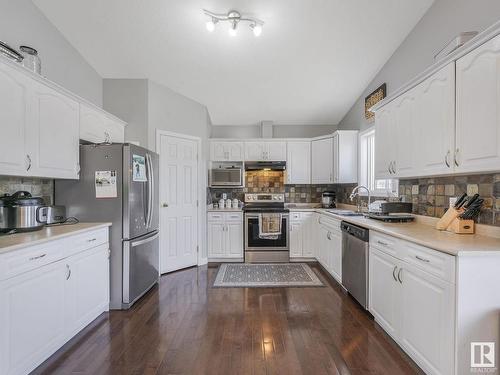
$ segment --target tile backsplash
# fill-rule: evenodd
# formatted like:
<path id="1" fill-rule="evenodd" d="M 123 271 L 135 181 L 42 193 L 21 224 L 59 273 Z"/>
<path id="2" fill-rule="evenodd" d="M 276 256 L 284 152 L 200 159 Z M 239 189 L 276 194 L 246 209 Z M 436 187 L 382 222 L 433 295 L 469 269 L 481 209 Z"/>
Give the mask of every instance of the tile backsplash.
<path id="1" fill-rule="evenodd" d="M 30 177 L 24 178 L 20 177 L 0 176 L 0 195 L 8 194 L 12 194 L 18 191 L 26 191 L 30 192 L 33 196 L 42 197 L 47 205 L 53 204 L 53 180 L 49 179 L 32 178 Z"/>

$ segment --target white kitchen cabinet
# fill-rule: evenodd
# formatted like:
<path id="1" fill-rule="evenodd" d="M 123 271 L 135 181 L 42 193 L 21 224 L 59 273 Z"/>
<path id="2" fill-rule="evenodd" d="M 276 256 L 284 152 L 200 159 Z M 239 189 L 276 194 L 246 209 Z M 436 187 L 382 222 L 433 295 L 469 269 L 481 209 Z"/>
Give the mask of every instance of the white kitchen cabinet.
<path id="1" fill-rule="evenodd" d="M 358 140 L 359 132 L 357 131 L 341 130 L 334 133 L 333 138 L 333 183 L 356 183 L 358 180 Z"/>
<path id="2" fill-rule="evenodd" d="M 394 133 L 393 102 L 392 101 L 376 112 L 375 129 L 375 177 L 378 179 L 388 179 L 393 177 L 394 172 L 392 168 L 394 157 Z"/>
<path id="3" fill-rule="evenodd" d="M 210 160 L 215 161 L 244 161 L 244 146 L 243 142 L 229 141 L 211 141 L 210 146 Z"/>
<path id="4" fill-rule="evenodd" d="M 208 212 L 208 258 L 211 260 L 219 260 L 221 261 L 226 259 L 233 260 L 243 260 L 243 216 L 241 212 Z"/>
<path id="5" fill-rule="evenodd" d="M 500 99 L 500 35 L 480 46 L 460 59 L 456 63 L 456 148 L 455 152 L 456 172 L 484 172 L 500 170 L 500 116 L 498 116 Z"/>
<path id="6" fill-rule="evenodd" d="M 286 142 L 282 141 L 249 141 L 244 143 L 245 151 L 245 161 L 286 161 Z"/>
<path id="7" fill-rule="evenodd" d="M 400 290 L 397 278 L 397 272 L 399 263 L 397 259 L 371 246 L 369 257 L 369 307 L 370 311 L 377 321 L 389 335 L 395 338 L 399 329 L 400 308 L 399 291 Z"/>
<path id="8" fill-rule="evenodd" d="M 340 283 L 342 282 L 342 236 L 340 231 L 336 230 L 332 230 L 328 238 L 329 242 L 329 253 L 331 258 L 330 265 L 330 271 L 335 279 Z"/>
<path id="9" fill-rule="evenodd" d="M 287 144 L 287 155 L 286 159 L 287 163 L 286 176 L 286 184 L 311 184 L 311 141 L 289 141 Z"/>
<path id="10" fill-rule="evenodd" d="M 312 184 L 328 184 L 333 183 L 334 179 L 333 172 L 333 137 L 315 140 L 311 141 L 312 153 L 312 165 L 311 169 L 312 173 Z"/>
<path id="11" fill-rule="evenodd" d="M 414 123 L 415 141 L 417 146 L 413 148 L 416 171 L 412 174 L 427 176 L 453 173 L 454 163 L 453 158 L 455 146 L 455 63 L 450 63 L 421 83 L 418 88 L 416 119 Z"/>
<path id="12" fill-rule="evenodd" d="M 47 86 L 34 81 L 32 107 L 30 125 L 28 129 L 28 148 L 30 150 L 31 166 L 30 173 L 35 176 L 40 176 L 54 178 L 78 179 L 79 165 L 79 103 L 65 95 Z"/>
<path id="13" fill-rule="evenodd" d="M 7 64 L 0 63 L 0 98 L 4 104 L 0 119 L 4 125 L 2 128 L 3 132 L 0 142 L 0 174 L 6 175 L 33 176 L 51 178 L 78 178 L 79 164 L 78 136 L 79 122 L 79 107 L 76 101 L 48 86 L 42 84 Z"/>
<path id="14" fill-rule="evenodd" d="M 342 237 L 340 229 L 340 222 L 332 218 L 321 215 L 320 214 L 318 222 L 312 221 L 313 225 L 319 226 L 317 238 L 318 253 L 319 255 L 318 260 L 323 267 L 340 283 L 342 282 Z"/>
<path id="15" fill-rule="evenodd" d="M 93 143 L 111 142 L 112 143 L 124 143 L 124 138 L 125 124 L 118 120 L 113 118 L 104 112 L 85 104 L 81 104 L 80 111 L 80 131 L 79 135 L 80 139 Z"/>
<path id="16" fill-rule="evenodd" d="M 299 220 L 295 222 L 291 222 L 289 228 L 290 228 L 289 232 L 290 240 L 289 238 L 290 254 L 290 258 L 298 258 L 302 257 L 303 251 L 303 237 L 302 224 Z"/>
<path id="17" fill-rule="evenodd" d="M 399 274 L 401 288 L 399 302 L 401 310 L 400 315 L 399 341 L 401 345 L 411 357 L 413 357 L 420 366 L 429 373 L 440 374 L 449 374 L 453 368 L 454 322 L 454 285 L 433 276 L 411 264 L 401 263 L 402 270 Z"/>
<path id="18" fill-rule="evenodd" d="M 417 92 L 417 88 L 414 88 L 396 99 L 392 108 L 395 116 L 393 126 L 392 142 L 393 158 L 392 162 L 393 166 L 392 168 L 396 177 L 402 177 L 413 176 L 417 172 L 416 165 L 416 153 L 421 151 L 420 145 L 415 143 L 415 130 L 416 124 L 415 122 L 417 110 L 416 104 Z"/>
<path id="19" fill-rule="evenodd" d="M 2 109 L 0 112 L 0 120 L 2 132 L 0 139 L 0 174 L 5 175 L 17 175 L 21 176 L 26 175 L 29 166 L 25 138 L 28 125 L 28 108 L 30 89 L 30 81 L 28 77 L 6 65 L 0 63 L 0 101 L 2 104 Z"/>
<path id="20" fill-rule="evenodd" d="M 107 228 L 74 235 L 50 242 L 0 254 L 0 267 L 2 271 L 0 280 L 0 298 L 2 305 L 0 312 L 0 374 L 25 374 L 33 370 L 100 314 L 109 309 L 109 269 Z"/>
<path id="21" fill-rule="evenodd" d="M 314 258 L 311 231 L 312 231 L 313 213 L 311 212 L 290 212 L 290 223 L 289 228 L 290 238 L 289 242 L 290 250 L 290 258 Z"/>

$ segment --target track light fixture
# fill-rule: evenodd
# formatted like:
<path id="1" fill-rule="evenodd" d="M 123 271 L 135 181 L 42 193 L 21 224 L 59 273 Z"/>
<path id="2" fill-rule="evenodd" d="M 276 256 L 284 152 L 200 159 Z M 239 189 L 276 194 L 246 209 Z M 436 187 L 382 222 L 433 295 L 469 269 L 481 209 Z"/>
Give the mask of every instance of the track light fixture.
<path id="1" fill-rule="evenodd" d="M 204 9 L 203 10 L 204 14 L 211 18 L 206 22 L 206 27 L 209 32 L 213 32 L 216 28 L 216 24 L 223 21 L 228 22 L 230 27 L 228 31 L 230 36 L 236 36 L 238 31 L 238 26 L 240 22 L 246 22 L 250 23 L 249 26 L 255 36 L 257 37 L 261 35 L 264 23 L 264 22 L 256 18 L 246 16 L 242 16 L 239 12 L 234 10 L 230 11 L 226 14 L 217 14 Z"/>

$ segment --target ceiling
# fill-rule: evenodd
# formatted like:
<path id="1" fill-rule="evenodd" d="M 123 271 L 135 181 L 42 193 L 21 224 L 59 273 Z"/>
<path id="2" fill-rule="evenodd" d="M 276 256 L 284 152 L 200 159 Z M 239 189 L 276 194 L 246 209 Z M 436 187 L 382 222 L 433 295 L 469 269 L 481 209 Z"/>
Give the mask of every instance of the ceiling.
<path id="1" fill-rule="evenodd" d="M 338 124 L 376 74 L 431 5 L 434 0 L 231 0 L 70 0 L 32 0 L 98 72 L 103 78 L 149 78 L 207 106 L 213 123 L 219 125 L 238 125 L 255 124 L 264 120 L 272 121 L 276 124 Z M 257 39 L 247 27 L 241 27 L 236 37 L 229 36 L 226 25 L 218 24 L 215 32 L 209 33 L 205 27 L 206 17 L 202 12 L 202 7 L 221 14 L 233 9 L 265 21 L 262 35 Z"/>

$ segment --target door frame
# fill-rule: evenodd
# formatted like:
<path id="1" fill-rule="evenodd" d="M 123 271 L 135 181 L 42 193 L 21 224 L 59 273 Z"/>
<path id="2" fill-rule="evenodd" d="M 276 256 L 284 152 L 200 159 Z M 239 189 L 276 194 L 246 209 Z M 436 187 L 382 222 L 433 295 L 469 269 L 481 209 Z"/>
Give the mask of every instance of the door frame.
<path id="1" fill-rule="evenodd" d="M 206 204 L 204 204 L 206 200 L 207 176 L 208 171 L 207 168 L 206 161 L 202 154 L 202 141 L 201 137 L 194 136 L 158 129 L 156 129 L 155 138 L 156 136 L 155 149 L 156 153 L 161 154 L 160 150 L 161 146 L 160 142 L 161 136 L 168 136 L 197 142 L 197 166 L 198 170 L 197 177 L 198 193 L 197 197 L 198 201 L 197 218 L 197 233 L 198 231 L 197 242 L 198 249 L 197 258 L 197 265 L 200 266 L 208 263 L 208 256 L 202 254 L 207 254 L 206 243 L 207 241 L 202 240 L 203 229 L 206 228 L 206 220 L 201 219 L 206 216 Z M 160 164 L 159 169 L 159 189 L 162 190 L 161 180 L 162 169 Z M 160 250 L 160 266 L 161 264 L 161 248 Z M 161 230 L 161 214 L 160 216 L 160 228 Z M 160 276 L 164 271 L 160 269 Z M 162 231 L 160 230 L 160 238 L 162 235 Z"/>

